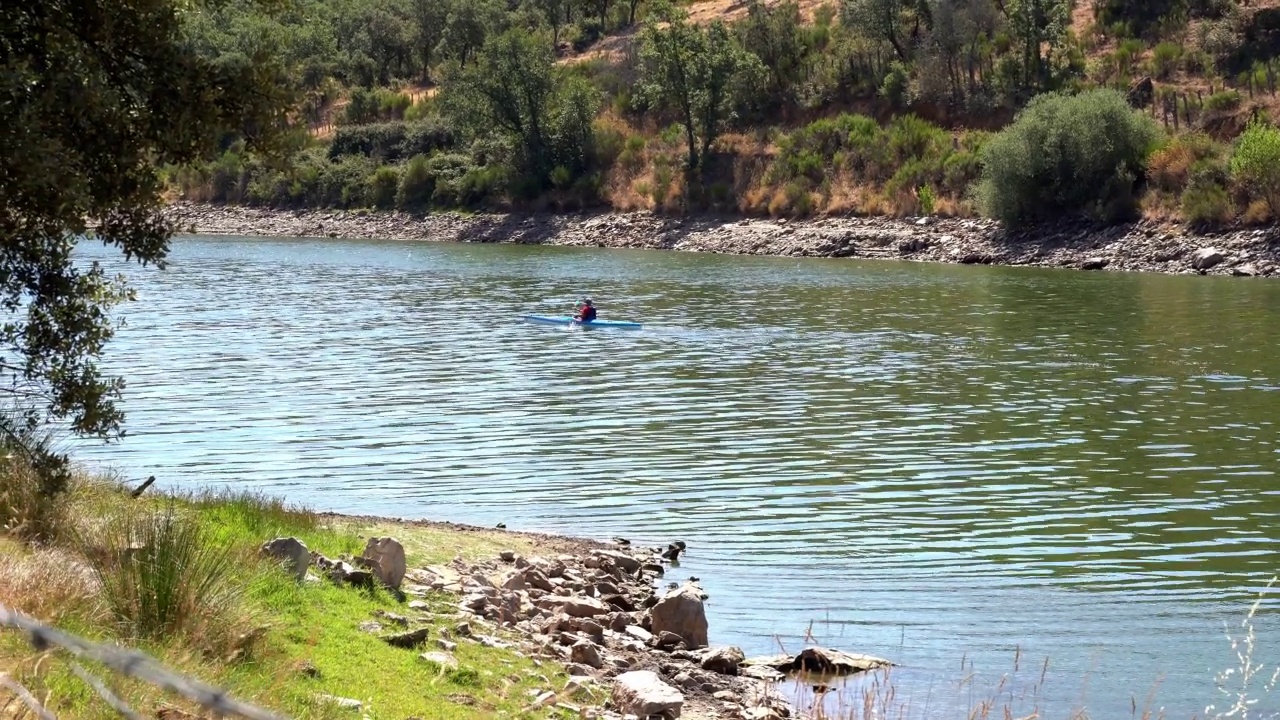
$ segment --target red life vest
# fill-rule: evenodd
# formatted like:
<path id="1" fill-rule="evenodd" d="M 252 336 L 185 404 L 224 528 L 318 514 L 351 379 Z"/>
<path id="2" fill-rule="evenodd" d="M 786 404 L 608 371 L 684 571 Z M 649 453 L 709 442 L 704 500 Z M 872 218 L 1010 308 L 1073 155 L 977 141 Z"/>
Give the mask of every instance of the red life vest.
<path id="1" fill-rule="evenodd" d="M 584 306 L 580 312 L 581 321 L 586 322 L 591 322 L 596 318 L 597 314 L 596 309 L 591 306 Z"/>

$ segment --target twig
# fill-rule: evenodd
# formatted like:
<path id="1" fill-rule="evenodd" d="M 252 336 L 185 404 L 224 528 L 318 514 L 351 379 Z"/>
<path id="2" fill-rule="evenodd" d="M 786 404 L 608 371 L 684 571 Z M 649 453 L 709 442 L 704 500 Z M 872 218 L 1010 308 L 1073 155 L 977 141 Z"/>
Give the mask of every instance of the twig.
<path id="1" fill-rule="evenodd" d="M 52 646 L 58 646 L 78 657 L 94 661 L 126 676 L 143 680 L 195 702 L 218 715 L 241 717 L 250 720 L 283 720 L 280 716 L 231 698 L 222 690 L 176 673 L 160 665 L 153 659 L 138 651 L 126 650 L 98 644 L 45 625 L 33 619 L 12 611 L 0 603 L 0 625 L 16 628 L 29 634 L 32 645 L 38 650 L 44 650 Z"/>
<path id="2" fill-rule="evenodd" d="M 41 705 L 37 699 L 24 687 L 15 681 L 6 673 L 0 673 L 0 685 L 10 690 L 34 713 L 42 720 L 56 720 L 55 716 Z"/>

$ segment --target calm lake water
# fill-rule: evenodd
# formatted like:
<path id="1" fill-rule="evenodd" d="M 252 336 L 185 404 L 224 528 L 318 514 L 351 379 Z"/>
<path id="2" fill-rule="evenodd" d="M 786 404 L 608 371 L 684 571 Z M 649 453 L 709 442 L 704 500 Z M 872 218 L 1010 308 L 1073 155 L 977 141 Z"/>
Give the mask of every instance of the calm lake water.
<path id="1" fill-rule="evenodd" d="M 1223 623 L 1237 624 L 1279 565 L 1280 283 L 1232 279 L 552 248 L 300 240 L 182 238 L 164 272 L 107 262 L 128 272 L 139 291 L 106 364 L 127 377 L 128 437 L 118 445 L 85 447 L 81 457 L 172 486 L 257 487 L 319 509 L 460 521 L 596 537 L 688 542 L 688 557 L 669 579 L 697 576 L 709 593 L 713 644 L 741 644 L 750 655 L 800 647 L 807 631 L 824 643 L 897 661 L 892 683 L 908 717 L 961 717 L 957 702 L 992 697 L 1025 713 L 1037 704 L 1051 718 L 1086 706 L 1095 718 L 1127 717 L 1149 706 L 1184 719 L 1217 702 L 1213 674 L 1235 664 Z M 522 313 L 564 314 L 582 293 L 594 296 L 604 318 L 642 321 L 641 332 L 570 330 L 522 323 Z M 1263 607 L 1256 660 L 1280 660 L 1279 632 Z"/>

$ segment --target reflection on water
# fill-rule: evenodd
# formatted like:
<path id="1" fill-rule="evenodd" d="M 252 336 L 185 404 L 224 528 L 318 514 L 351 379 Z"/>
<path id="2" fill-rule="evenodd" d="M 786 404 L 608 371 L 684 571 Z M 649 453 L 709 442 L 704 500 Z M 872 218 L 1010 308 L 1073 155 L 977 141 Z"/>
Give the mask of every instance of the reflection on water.
<path id="1" fill-rule="evenodd" d="M 166 272 L 129 270 L 141 290 L 107 364 L 128 376 L 129 437 L 117 446 L 85 448 L 85 457 L 174 485 L 248 484 L 324 509 L 432 518 L 690 545 L 681 571 L 700 577 L 711 596 L 713 642 L 742 644 L 750 654 L 801 646 L 808 625 L 822 642 L 897 660 L 898 693 L 938 698 L 966 677 L 962 657 L 981 673 L 972 682 L 995 688 L 1018 651 L 1026 665 L 1052 658 L 1038 706 L 1060 711 L 1083 703 L 1099 717 L 1126 715 L 1157 685 L 1155 705 L 1184 718 L 1216 700 L 1212 674 L 1233 660 L 1221 630 L 1279 568 L 1276 410 L 1280 410 L 1280 363 L 1272 333 L 1280 316 L 1280 284 L 1258 281 L 567 249 L 296 240 L 182 239 Z M 581 331 L 520 323 L 523 313 L 564 313 L 586 292 L 595 297 L 604 317 L 645 322 L 642 332 Z M 1276 636 L 1263 616 L 1260 653 Z"/>

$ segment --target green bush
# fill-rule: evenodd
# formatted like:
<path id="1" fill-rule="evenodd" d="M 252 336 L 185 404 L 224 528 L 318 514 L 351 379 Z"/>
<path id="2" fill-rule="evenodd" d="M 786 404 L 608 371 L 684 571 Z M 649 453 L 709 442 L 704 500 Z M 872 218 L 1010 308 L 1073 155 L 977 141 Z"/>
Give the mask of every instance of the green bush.
<path id="1" fill-rule="evenodd" d="M 394 162 L 420 154 L 430 154 L 439 150 L 450 149 L 456 146 L 457 137 L 453 129 L 438 116 L 422 121 L 410 123 L 401 121 L 342 127 L 338 129 L 329 149 L 329 158 L 336 159 L 351 155 L 360 155 L 387 162 Z"/>
<path id="2" fill-rule="evenodd" d="M 948 135 L 944 130 L 914 115 L 906 115 L 894 119 L 886 129 L 889 150 L 899 163 L 912 160 L 939 157 L 949 148 Z"/>
<path id="3" fill-rule="evenodd" d="M 1280 212 L 1280 129 L 1256 118 L 1238 139 L 1230 161 L 1230 169 L 1233 179 L 1247 189 L 1252 195 L 1265 201 L 1273 213 Z"/>
<path id="4" fill-rule="evenodd" d="M 240 597 L 241 584 L 235 581 L 235 558 L 228 544 L 218 542 L 208 530 L 196 520 L 181 516 L 171 504 L 165 511 L 156 513 L 139 511 L 122 513 L 80 539 L 80 544 L 101 587 L 101 597 L 112 614 L 127 633 L 139 638 L 162 639 L 176 634 L 205 633 L 225 626 Z"/>
<path id="5" fill-rule="evenodd" d="M 1205 101 L 1205 106 L 1208 111 L 1221 112 L 1233 111 L 1241 106 L 1243 99 L 1240 93 L 1235 90 L 1225 90 L 1209 96 Z"/>
<path id="6" fill-rule="evenodd" d="M 918 188 L 917 196 L 919 201 L 922 214 L 928 216 L 933 214 L 935 209 L 936 198 L 932 188 L 928 185 L 923 185 Z"/>
<path id="7" fill-rule="evenodd" d="M 1192 168 L 1187 185 L 1181 196 L 1181 214 L 1186 222 L 1199 225 L 1216 225 L 1229 221 L 1233 214 L 1233 210 L 1230 196 L 1226 188 L 1227 174 L 1222 168 L 1209 161 L 1201 161 Z"/>
<path id="8" fill-rule="evenodd" d="M 401 176 L 396 198 L 397 207 L 407 210 L 419 210 L 424 209 L 429 205 L 435 189 L 435 178 L 431 172 L 428 158 L 424 155 L 416 155 L 406 164 Z"/>
<path id="9" fill-rule="evenodd" d="M 1122 94 L 1113 90 L 1093 90 L 1077 95 L 1048 94 L 1035 98 L 1008 127 L 990 139 L 982 150 L 983 174 L 976 193 L 983 212 L 1012 226 L 1032 223 L 1068 214 L 1084 213 L 1099 217 L 1117 217 L 1111 194 L 1128 186 L 1125 201 L 1132 204 L 1124 210 L 1131 213 L 1137 210 L 1131 198 L 1133 181 L 1141 175 L 1160 132 L 1152 120 L 1130 108 Z"/>
<path id="10" fill-rule="evenodd" d="M 910 85 L 910 76 L 907 67 L 900 62 L 895 61 L 891 66 L 889 71 L 884 78 L 879 89 L 879 95 L 885 99 L 893 109 L 901 109 L 907 105 Z"/>
<path id="11" fill-rule="evenodd" d="M 400 184 L 400 173 L 397 167 L 391 166 L 381 166 L 370 177 L 368 195 L 369 202 L 375 207 L 381 209 L 391 208 L 395 203 Z"/>
<path id="12" fill-rule="evenodd" d="M 1154 75 L 1161 80 L 1169 78 L 1177 68 L 1184 50 L 1180 44 L 1171 42 L 1162 42 L 1155 47 L 1152 60 Z"/>

